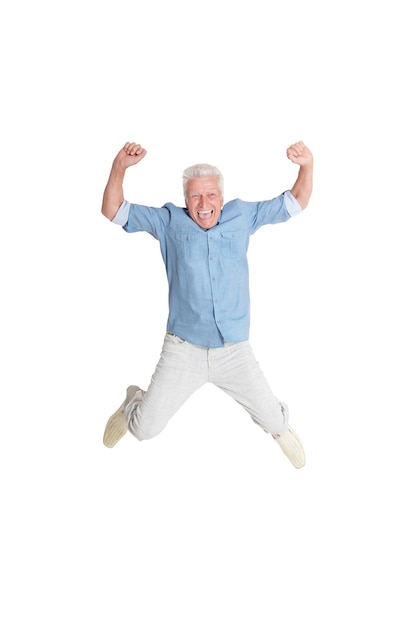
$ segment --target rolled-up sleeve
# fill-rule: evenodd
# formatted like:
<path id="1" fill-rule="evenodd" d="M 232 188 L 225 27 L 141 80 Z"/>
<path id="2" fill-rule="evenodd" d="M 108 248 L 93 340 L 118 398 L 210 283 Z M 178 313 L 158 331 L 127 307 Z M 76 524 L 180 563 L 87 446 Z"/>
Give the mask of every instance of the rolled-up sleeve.
<path id="1" fill-rule="evenodd" d="M 119 225 L 123 227 L 128 222 L 129 214 L 131 203 L 126 200 L 124 200 L 113 219 L 111 220 L 113 224 Z"/>
<path id="2" fill-rule="evenodd" d="M 296 199 L 290 191 L 289 191 L 284 192 L 285 207 L 291 217 L 293 217 L 301 213 L 302 209 L 300 205 Z"/>

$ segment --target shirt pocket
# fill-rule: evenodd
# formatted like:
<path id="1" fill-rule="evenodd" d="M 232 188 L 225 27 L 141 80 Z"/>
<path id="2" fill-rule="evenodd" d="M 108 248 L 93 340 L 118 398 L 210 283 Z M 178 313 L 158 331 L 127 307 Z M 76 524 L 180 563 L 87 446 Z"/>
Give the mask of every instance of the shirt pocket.
<path id="1" fill-rule="evenodd" d="M 186 261 L 197 261 L 207 257 L 207 238 L 199 234 L 180 232 L 176 232 L 175 237 L 178 256 Z"/>
<path id="2" fill-rule="evenodd" d="M 237 259 L 246 254 L 247 245 L 246 244 L 246 236 L 245 232 L 239 231 L 227 231 L 221 233 L 221 253 L 224 258 L 233 259 Z"/>

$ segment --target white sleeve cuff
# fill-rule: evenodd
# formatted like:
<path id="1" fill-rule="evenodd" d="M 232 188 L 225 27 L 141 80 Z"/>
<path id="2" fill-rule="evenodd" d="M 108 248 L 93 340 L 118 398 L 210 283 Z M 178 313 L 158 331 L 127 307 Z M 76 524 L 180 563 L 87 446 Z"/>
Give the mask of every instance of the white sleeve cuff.
<path id="1" fill-rule="evenodd" d="M 284 194 L 285 206 L 286 210 L 287 210 L 291 217 L 293 217 L 301 213 L 302 209 L 295 197 L 294 197 L 290 191 L 286 191 Z"/>
<path id="2" fill-rule="evenodd" d="M 122 204 L 120 206 L 116 214 L 112 220 L 111 219 L 112 223 L 122 226 L 126 224 L 128 220 L 131 203 L 126 200 L 124 200 Z"/>

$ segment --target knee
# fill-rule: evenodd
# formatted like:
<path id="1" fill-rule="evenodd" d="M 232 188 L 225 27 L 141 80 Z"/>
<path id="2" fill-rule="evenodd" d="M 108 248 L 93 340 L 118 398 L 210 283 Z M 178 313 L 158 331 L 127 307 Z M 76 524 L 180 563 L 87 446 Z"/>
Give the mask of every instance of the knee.
<path id="1" fill-rule="evenodd" d="M 128 421 L 128 428 L 131 434 L 140 441 L 154 438 L 160 434 L 167 424 L 168 419 L 162 421 L 161 416 L 143 415 L 140 409 L 132 412 Z"/>
<path id="2" fill-rule="evenodd" d="M 149 429 L 145 431 L 143 428 L 130 422 L 128 427 L 130 432 L 134 437 L 140 441 L 146 440 L 154 438 L 159 435 L 162 429 L 152 429 L 154 430 Z"/>

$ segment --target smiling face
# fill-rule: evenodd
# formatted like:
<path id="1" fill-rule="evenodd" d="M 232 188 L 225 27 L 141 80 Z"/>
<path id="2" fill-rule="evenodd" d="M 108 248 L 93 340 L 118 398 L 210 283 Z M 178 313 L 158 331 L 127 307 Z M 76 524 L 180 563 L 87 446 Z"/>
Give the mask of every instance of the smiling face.
<path id="1" fill-rule="evenodd" d="M 216 177 L 206 177 L 202 176 L 193 178 L 188 181 L 185 201 L 190 217 L 201 227 L 205 229 L 211 228 L 217 224 L 223 205 L 223 199 L 218 180 Z"/>

